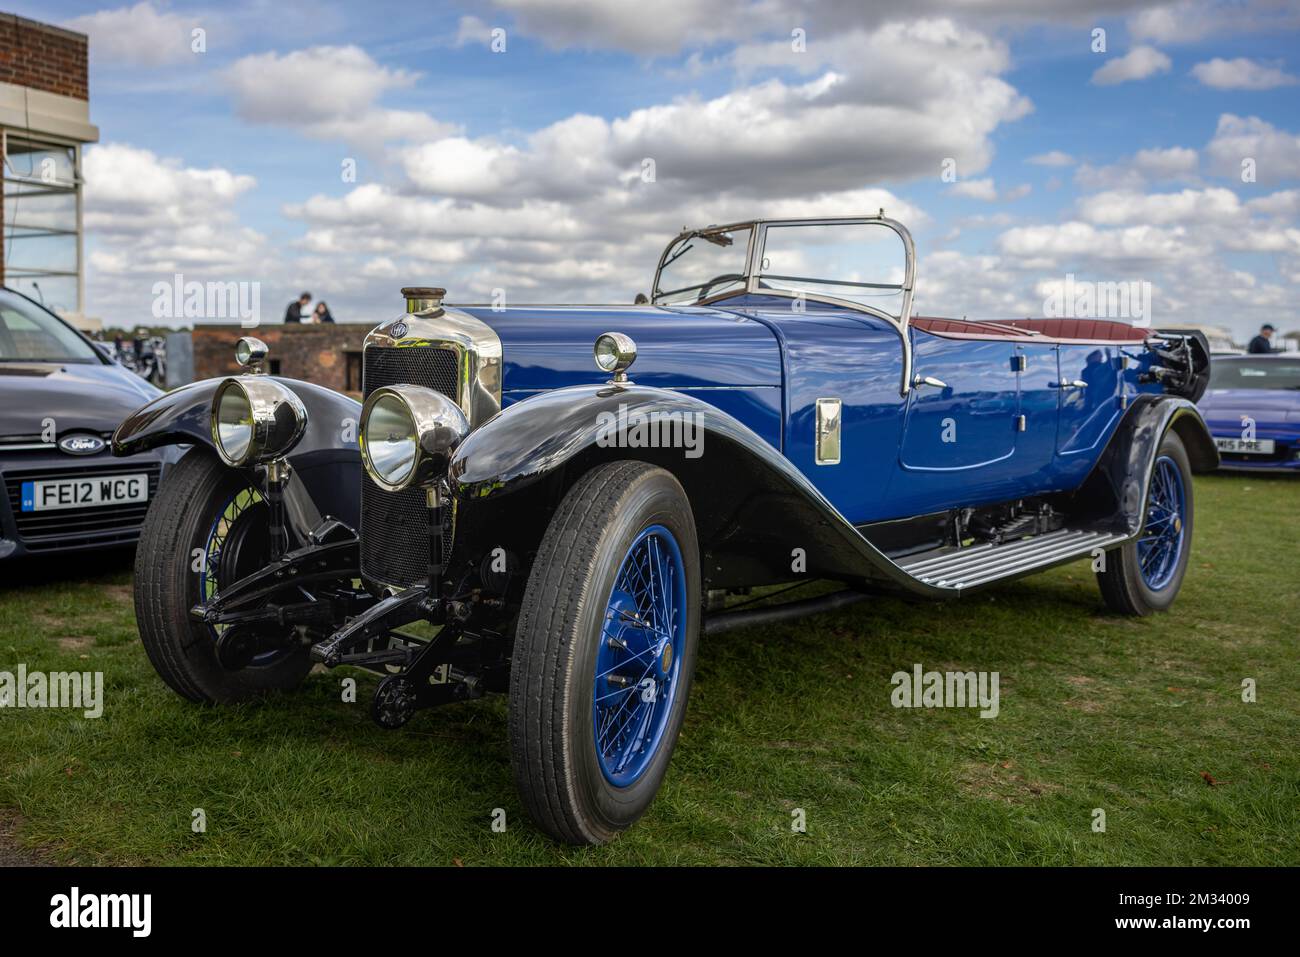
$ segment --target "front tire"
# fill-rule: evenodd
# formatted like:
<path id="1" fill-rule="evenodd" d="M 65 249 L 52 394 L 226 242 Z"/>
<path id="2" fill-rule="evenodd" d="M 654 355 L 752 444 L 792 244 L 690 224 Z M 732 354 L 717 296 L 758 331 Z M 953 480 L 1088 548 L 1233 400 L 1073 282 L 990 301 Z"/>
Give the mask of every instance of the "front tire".
<path id="1" fill-rule="evenodd" d="M 542 540 L 524 594 L 512 656 L 509 717 L 512 764 L 521 799 L 532 820 L 553 838 L 576 845 L 605 843 L 644 814 L 664 778 L 685 713 L 696 657 L 700 619 L 700 562 L 694 517 L 683 489 L 668 471 L 639 462 L 621 461 L 592 468 L 566 495 Z"/>
<path id="2" fill-rule="evenodd" d="M 298 687 L 311 667 L 308 648 L 295 648 L 262 656 L 238 671 L 225 670 L 216 657 L 216 631 L 192 618 L 189 610 L 221 588 L 263 566 L 269 559 L 266 506 L 244 472 L 226 467 L 206 448 L 195 447 L 170 469 L 147 513 L 135 558 L 135 608 L 140 635 L 147 655 L 163 681 L 184 698 L 197 702 L 232 702 Z"/>
<path id="3" fill-rule="evenodd" d="M 1106 553 L 1104 569 L 1096 574 L 1106 605 L 1116 613 L 1132 616 L 1144 616 L 1170 608 L 1180 590 L 1190 556 L 1194 518 L 1192 473 L 1186 451 L 1178 435 L 1171 430 L 1164 435 L 1154 462 L 1141 533 L 1136 539 Z"/>

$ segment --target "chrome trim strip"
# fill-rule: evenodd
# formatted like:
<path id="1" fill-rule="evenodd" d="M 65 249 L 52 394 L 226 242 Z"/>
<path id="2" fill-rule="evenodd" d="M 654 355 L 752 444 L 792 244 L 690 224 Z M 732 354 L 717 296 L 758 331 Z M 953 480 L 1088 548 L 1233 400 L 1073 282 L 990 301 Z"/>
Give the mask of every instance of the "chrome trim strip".
<path id="1" fill-rule="evenodd" d="M 414 313 L 406 313 L 377 327 L 367 335 L 363 348 L 404 349 L 427 347 L 448 349 L 456 353 L 458 372 L 458 395 L 453 397 L 474 429 L 500 411 L 502 395 L 502 348 L 500 338 L 488 324 L 454 307 L 439 306 Z M 405 332 L 400 338 L 391 334 L 397 324 L 404 324 Z"/>

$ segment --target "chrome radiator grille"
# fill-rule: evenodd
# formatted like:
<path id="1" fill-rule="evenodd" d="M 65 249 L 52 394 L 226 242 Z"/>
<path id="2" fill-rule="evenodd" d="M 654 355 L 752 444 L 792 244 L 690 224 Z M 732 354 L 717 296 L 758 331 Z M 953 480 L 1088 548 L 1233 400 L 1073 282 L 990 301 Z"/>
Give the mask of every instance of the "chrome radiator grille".
<path id="1" fill-rule="evenodd" d="M 426 577 L 428 561 L 427 521 L 424 489 L 409 489 L 395 493 L 382 490 L 366 476 L 362 482 L 361 505 L 361 572 L 366 579 L 383 584 L 404 587 L 419 583 Z M 454 350 L 427 346 L 404 348 L 365 348 L 363 363 L 363 392 L 367 397 L 376 389 L 386 385 L 411 384 L 429 388 L 458 400 L 458 356 Z M 444 530 L 444 561 L 449 557 L 452 542 L 450 520 Z"/>

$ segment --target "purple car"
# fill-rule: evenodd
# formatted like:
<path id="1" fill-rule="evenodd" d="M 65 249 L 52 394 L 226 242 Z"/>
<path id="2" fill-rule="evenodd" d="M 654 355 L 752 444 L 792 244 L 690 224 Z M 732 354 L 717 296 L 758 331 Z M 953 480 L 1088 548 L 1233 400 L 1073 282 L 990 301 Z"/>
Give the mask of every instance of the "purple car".
<path id="1" fill-rule="evenodd" d="M 1242 355 L 1238 356 L 1217 356 L 1212 359 L 1210 386 L 1198 404 L 1219 449 L 1222 469 L 1300 472 L 1300 355 Z"/>

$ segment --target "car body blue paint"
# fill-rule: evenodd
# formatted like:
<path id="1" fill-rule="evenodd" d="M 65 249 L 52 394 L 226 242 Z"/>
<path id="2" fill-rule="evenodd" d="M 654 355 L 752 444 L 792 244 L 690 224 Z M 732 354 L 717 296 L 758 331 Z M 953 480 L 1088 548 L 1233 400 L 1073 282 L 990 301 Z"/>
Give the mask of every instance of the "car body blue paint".
<path id="1" fill-rule="evenodd" d="M 735 313 L 703 307 L 638 306 L 518 306 L 496 310 L 488 306 L 456 306 L 491 326 L 501 339 L 503 356 L 503 391 L 507 393 L 602 383 L 608 376 L 597 369 L 591 359 L 594 338 L 605 331 L 621 331 L 637 341 L 636 380 L 646 385 L 663 388 L 763 386 L 778 388 L 782 385 L 780 349 L 772 332 L 763 325 Z"/>
<path id="2" fill-rule="evenodd" d="M 631 336 L 639 352 L 629 376 L 639 384 L 687 392 L 737 418 L 787 457 L 850 522 L 860 524 L 1077 488 L 1093 467 L 1136 393 L 1162 391 L 1158 384 L 1138 382 L 1154 359 L 1141 343 L 1078 343 L 1008 339 L 954 339 L 910 326 L 914 374 L 939 380 L 944 387 L 922 386 L 901 395 L 902 343 L 896 327 L 859 309 L 750 292 L 703 306 L 457 306 L 491 326 L 502 340 L 505 408 L 543 392 L 568 386 L 600 384 L 607 378 L 591 361 L 591 346 L 598 334 L 613 330 Z M 841 461 L 834 466 L 815 463 L 816 400 L 829 397 L 842 400 Z"/>

